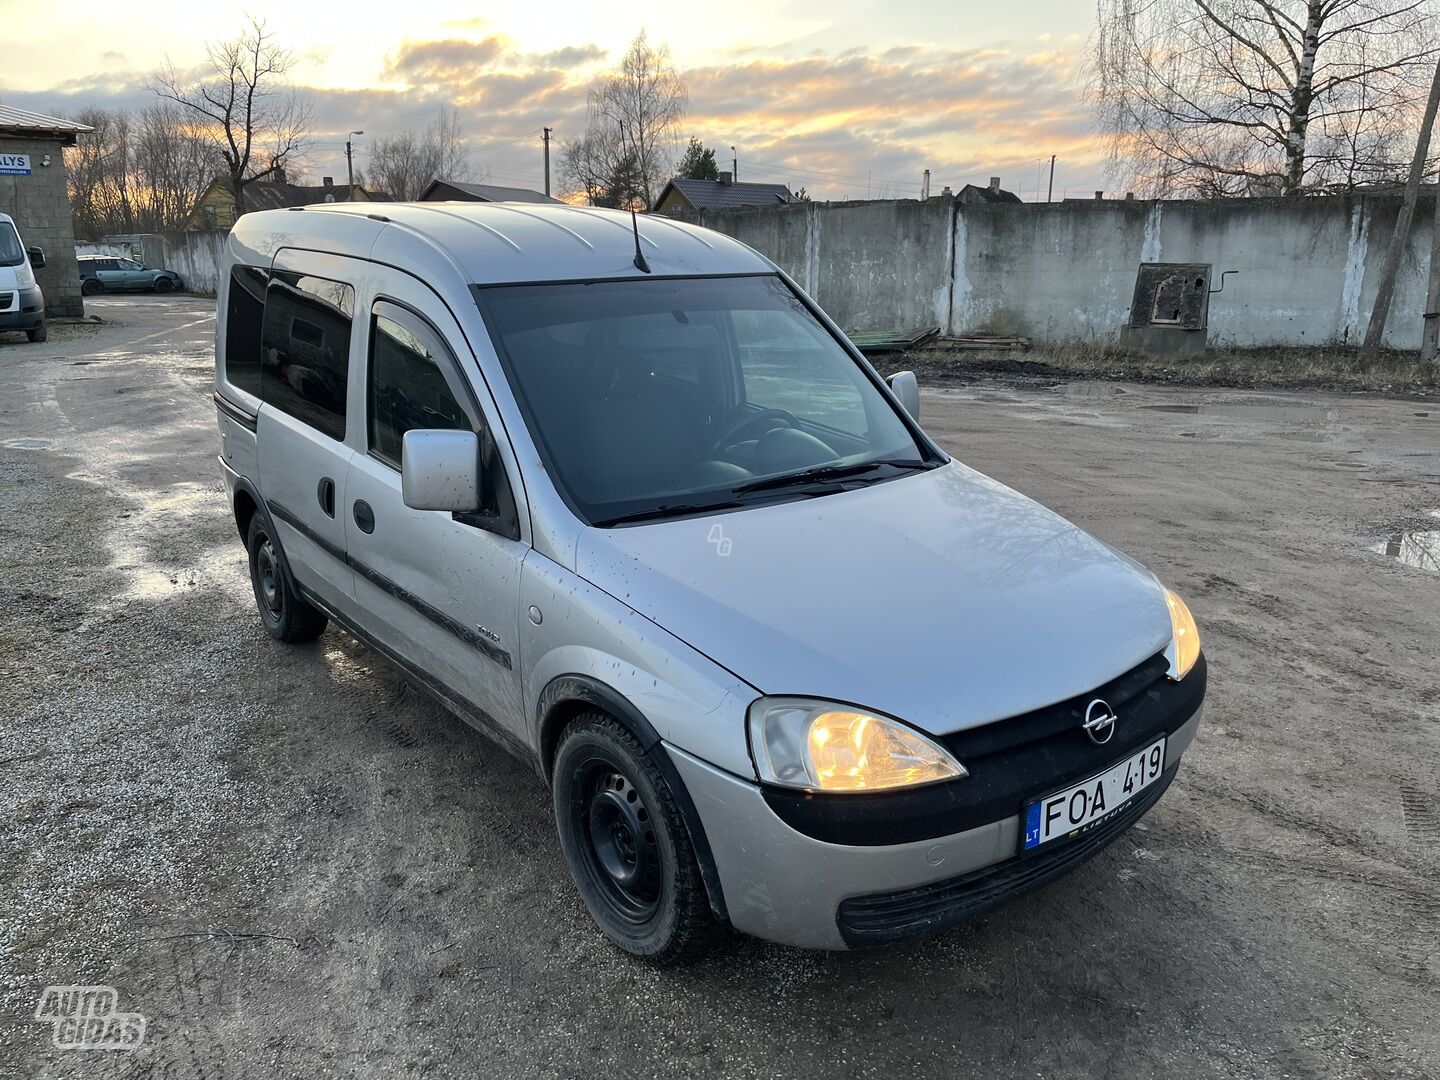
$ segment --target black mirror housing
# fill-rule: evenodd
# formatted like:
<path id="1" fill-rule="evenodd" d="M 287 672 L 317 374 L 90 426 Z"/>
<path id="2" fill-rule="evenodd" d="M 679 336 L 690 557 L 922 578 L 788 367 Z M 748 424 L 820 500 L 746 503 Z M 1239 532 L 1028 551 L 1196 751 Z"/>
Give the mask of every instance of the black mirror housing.
<path id="1" fill-rule="evenodd" d="M 46 263 L 45 256 L 42 249 L 33 246 L 26 249 L 27 258 L 30 264 L 33 269 L 40 269 L 45 267 Z"/>

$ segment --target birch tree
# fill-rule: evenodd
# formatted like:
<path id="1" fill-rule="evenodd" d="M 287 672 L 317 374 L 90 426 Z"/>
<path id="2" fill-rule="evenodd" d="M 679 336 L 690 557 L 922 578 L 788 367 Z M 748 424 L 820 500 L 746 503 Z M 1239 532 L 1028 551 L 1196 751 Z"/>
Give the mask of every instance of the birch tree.
<path id="1" fill-rule="evenodd" d="M 1098 21 L 1089 59 L 1089 89 L 1099 127 L 1108 141 L 1115 178 L 1148 195 L 1188 193 L 1217 196 L 1334 190 L 1396 176 L 1409 156 L 1428 79 L 1428 62 L 1440 49 L 1432 0 L 1097 0 Z"/>

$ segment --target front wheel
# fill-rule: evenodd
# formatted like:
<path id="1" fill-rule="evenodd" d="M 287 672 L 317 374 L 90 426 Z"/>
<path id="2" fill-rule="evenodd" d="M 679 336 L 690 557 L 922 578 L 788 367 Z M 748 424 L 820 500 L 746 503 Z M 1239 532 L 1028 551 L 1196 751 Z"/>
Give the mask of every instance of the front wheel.
<path id="1" fill-rule="evenodd" d="M 158 294 L 167 294 L 173 291 L 174 287 L 173 281 L 168 278 L 157 278 L 154 283 L 153 288 L 154 292 Z"/>
<path id="2" fill-rule="evenodd" d="M 711 943 L 716 927 L 687 829 L 668 784 L 634 736 L 611 717 L 597 711 L 582 714 L 565 730 L 555 755 L 553 806 L 562 849 L 585 906 L 606 936 L 623 951 L 661 965 L 693 959 Z"/>
<path id="3" fill-rule="evenodd" d="M 283 568 L 278 551 L 261 515 L 257 512 L 251 519 L 247 539 L 252 586 L 263 627 L 270 637 L 286 643 L 300 643 L 312 641 L 322 633 L 328 621 L 326 616 L 295 593 Z"/>
<path id="4" fill-rule="evenodd" d="M 48 341 L 48 322 L 42 321 L 38 327 L 31 328 L 26 330 L 27 340 L 32 343 L 40 343 Z"/>

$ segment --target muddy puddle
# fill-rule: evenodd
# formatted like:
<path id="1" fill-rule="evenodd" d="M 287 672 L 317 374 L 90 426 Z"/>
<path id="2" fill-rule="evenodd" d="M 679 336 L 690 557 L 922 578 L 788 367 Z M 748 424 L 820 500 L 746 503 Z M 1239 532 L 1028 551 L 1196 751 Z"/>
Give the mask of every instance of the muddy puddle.
<path id="1" fill-rule="evenodd" d="M 1440 572 L 1440 510 L 1431 510 L 1428 515 L 1436 520 L 1436 528 L 1409 530 L 1399 532 L 1372 546 L 1371 550 L 1383 555 L 1394 558 L 1406 565 L 1434 572 Z"/>
<path id="2" fill-rule="evenodd" d="M 1128 390 L 1114 384 L 1101 382 L 1075 382 L 1077 383 L 1062 384 L 1054 389 L 1067 396 L 1092 397 L 1108 397 L 1126 394 Z"/>

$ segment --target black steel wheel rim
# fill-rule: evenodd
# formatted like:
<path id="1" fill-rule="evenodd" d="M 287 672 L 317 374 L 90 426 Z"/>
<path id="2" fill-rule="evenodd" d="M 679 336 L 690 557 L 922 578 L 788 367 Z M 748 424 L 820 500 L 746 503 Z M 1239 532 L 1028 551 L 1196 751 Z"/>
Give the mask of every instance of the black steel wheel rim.
<path id="1" fill-rule="evenodd" d="M 637 788 L 619 767 L 606 760 L 592 760 L 581 768 L 573 803 L 575 832 L 592 877 L 610 912 L 623 922 L 636 926 L 646 924 L 658 910 L 661 902 L 663 859 L 657 840 L 653 815 Z"/>
<path id="2" fill-rule="evenodd" d="M 255 570 L 257 595 L 262 605 L 268 614 L 277 621 L 283 613 L 284 600 L 278 567 L 273 548 L 267 536 L 262 538 L 256 550 Z"/>

